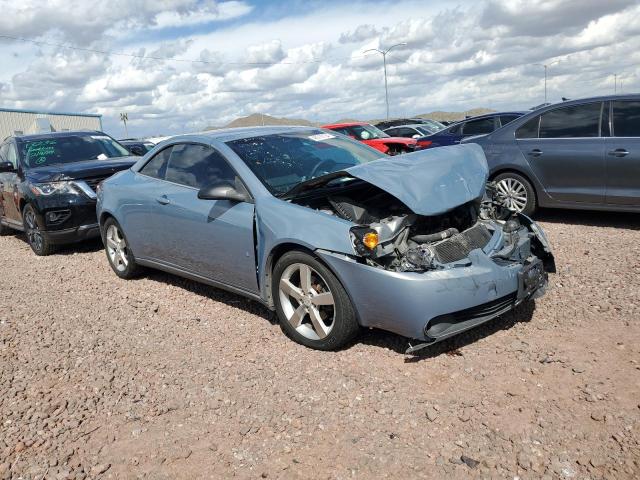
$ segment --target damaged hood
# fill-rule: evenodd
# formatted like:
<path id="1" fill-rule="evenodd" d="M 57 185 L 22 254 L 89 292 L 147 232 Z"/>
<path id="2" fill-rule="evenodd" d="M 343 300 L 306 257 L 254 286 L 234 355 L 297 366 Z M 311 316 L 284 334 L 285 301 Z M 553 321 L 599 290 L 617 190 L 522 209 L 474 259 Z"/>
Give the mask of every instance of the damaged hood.
<path id="1" fill-rule="evenodd" d="M 415 213 L 419 215 L 430 216 L 441 214 L 481 196 L 484 190 L 489 171 L 485 156 L 481 147 L 475 144 L 466 144 L 419 151 L 405 155 L 382 159 L 348 168 L 343 172 L 374 185 L 396 197 Z"/>

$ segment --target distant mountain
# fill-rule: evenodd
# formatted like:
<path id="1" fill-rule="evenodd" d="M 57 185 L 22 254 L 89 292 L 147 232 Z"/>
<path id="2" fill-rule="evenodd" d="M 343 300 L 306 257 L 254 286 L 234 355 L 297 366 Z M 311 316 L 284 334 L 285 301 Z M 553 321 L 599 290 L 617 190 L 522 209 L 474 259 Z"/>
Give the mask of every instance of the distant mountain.
<path id="1" fill-rule="evenodd" d="M 476 116 L 485 114 L 495 112 L 496 110 L 485 108 L 475 108 L 466 111 L 460 112 L 453 112 L 435 111 L 428 113 L 417 115 L 415 117 L 431 119 L 438 121 L 455 121 L 462 120 L 467 117 Z"/>
<path id="2" fill-rule="evenodd" d="M 303 119 L 295 119 L 274 117 L 266 114 L 255 113 L 247 116 L 238 118 L 221 127 L 210 126 L 204 130 L 211 130 L 223 128 L 248 127 L 252 126 L 275 125 L 295 125 L 314 126 L 313 123 Z"/>

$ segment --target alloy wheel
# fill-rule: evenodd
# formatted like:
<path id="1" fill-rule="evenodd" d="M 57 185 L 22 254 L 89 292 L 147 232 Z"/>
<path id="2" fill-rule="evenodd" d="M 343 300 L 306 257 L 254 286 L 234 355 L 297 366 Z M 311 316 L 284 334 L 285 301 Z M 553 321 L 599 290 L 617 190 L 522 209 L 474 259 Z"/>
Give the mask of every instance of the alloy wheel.
<path id="1" fill-rule="evenodd" d="M 527 207 L 528 197 L 526 187 L 517 179 L 506 177 L 497 182 L 496 187 L 499 202 L 509 209 L 517 212 L 521 212 Z"/>
<path id="2" fill-rule="evenodd" d="M 128 251 L 127 245 L 124 236 L 117 226 L 111 223 L 108 228 L 106 234 L 106 247 L 109 259 L 114 267 L 120 272 L 124 272 L 129 264 Z"/>
<path id="3" fill-rule="evenodd" d="M 279 292 L 280 302 L 286 319 L 296 331 L 308 339 L 315 340 L 323 339 L 329 335 L 334 326 L 336 310 L 333 295 L 327 283 L 319 273 L 307 264 L 295 263 L 288 266 L 281 275 L 279 286 Z"/>
<path id="4" fill-rule="evenodd" d="M 37 220 L 34 212 L 30 208 L 25 211 L 24 219 L 26 227 L 26 234 L 29 242 L 36 251 L 42 251 L 44 242 L 42 234 L 37 223 Z"/>

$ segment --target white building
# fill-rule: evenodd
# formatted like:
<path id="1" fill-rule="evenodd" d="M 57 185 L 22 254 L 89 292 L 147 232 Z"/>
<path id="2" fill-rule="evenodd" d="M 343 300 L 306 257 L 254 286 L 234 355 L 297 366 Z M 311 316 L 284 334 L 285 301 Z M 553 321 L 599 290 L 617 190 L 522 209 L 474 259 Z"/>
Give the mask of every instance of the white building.
<path id="1" fill-rule="evenodd" d="M 87 129 L 92 130 L 102 130 L 102 116 L 97 114 L 46 112 L 0 108 L 0 142 L 9 135 L 22 134 L 41 133 L 51 131 L 62 131 Z"/>

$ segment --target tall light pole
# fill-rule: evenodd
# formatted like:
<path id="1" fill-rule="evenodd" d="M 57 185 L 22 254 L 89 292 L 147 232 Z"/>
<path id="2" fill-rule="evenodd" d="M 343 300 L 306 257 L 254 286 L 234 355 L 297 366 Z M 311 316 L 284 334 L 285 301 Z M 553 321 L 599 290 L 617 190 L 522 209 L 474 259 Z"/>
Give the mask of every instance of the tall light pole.
<path id="1" fill-rule="evenodd" d="M 394 48 L 400 46 L 404 46 L 408 44 L 404 42 L 393 45 L 389 47 L 385 50 L 373 49 L 369 49 L 362 53 L 366 53 L 370 51 L 375 51 L 383 55 L 383 60 L 384 76 L 385 90 L 386 114 L 386 119 L 389 119 L 389 108 L 388 91 L 387 72 L 387 68 L 386 57 L 390 50 Z"/>
<path id="2" fill-rule="evenodd" d="M 617 83 L 618 73 L 614 74 L 614 94 L 617 94 Z"/>
<path id="3" fill-rule="evenodd" d="M 546 64 L 536 63 L 532 65 L 541 66 L 545 67 L 544 68 L 544 103 L 547 103 L 547 73 L 548 67 L 555 64 L 559 62 L 559 60 Z"/>

